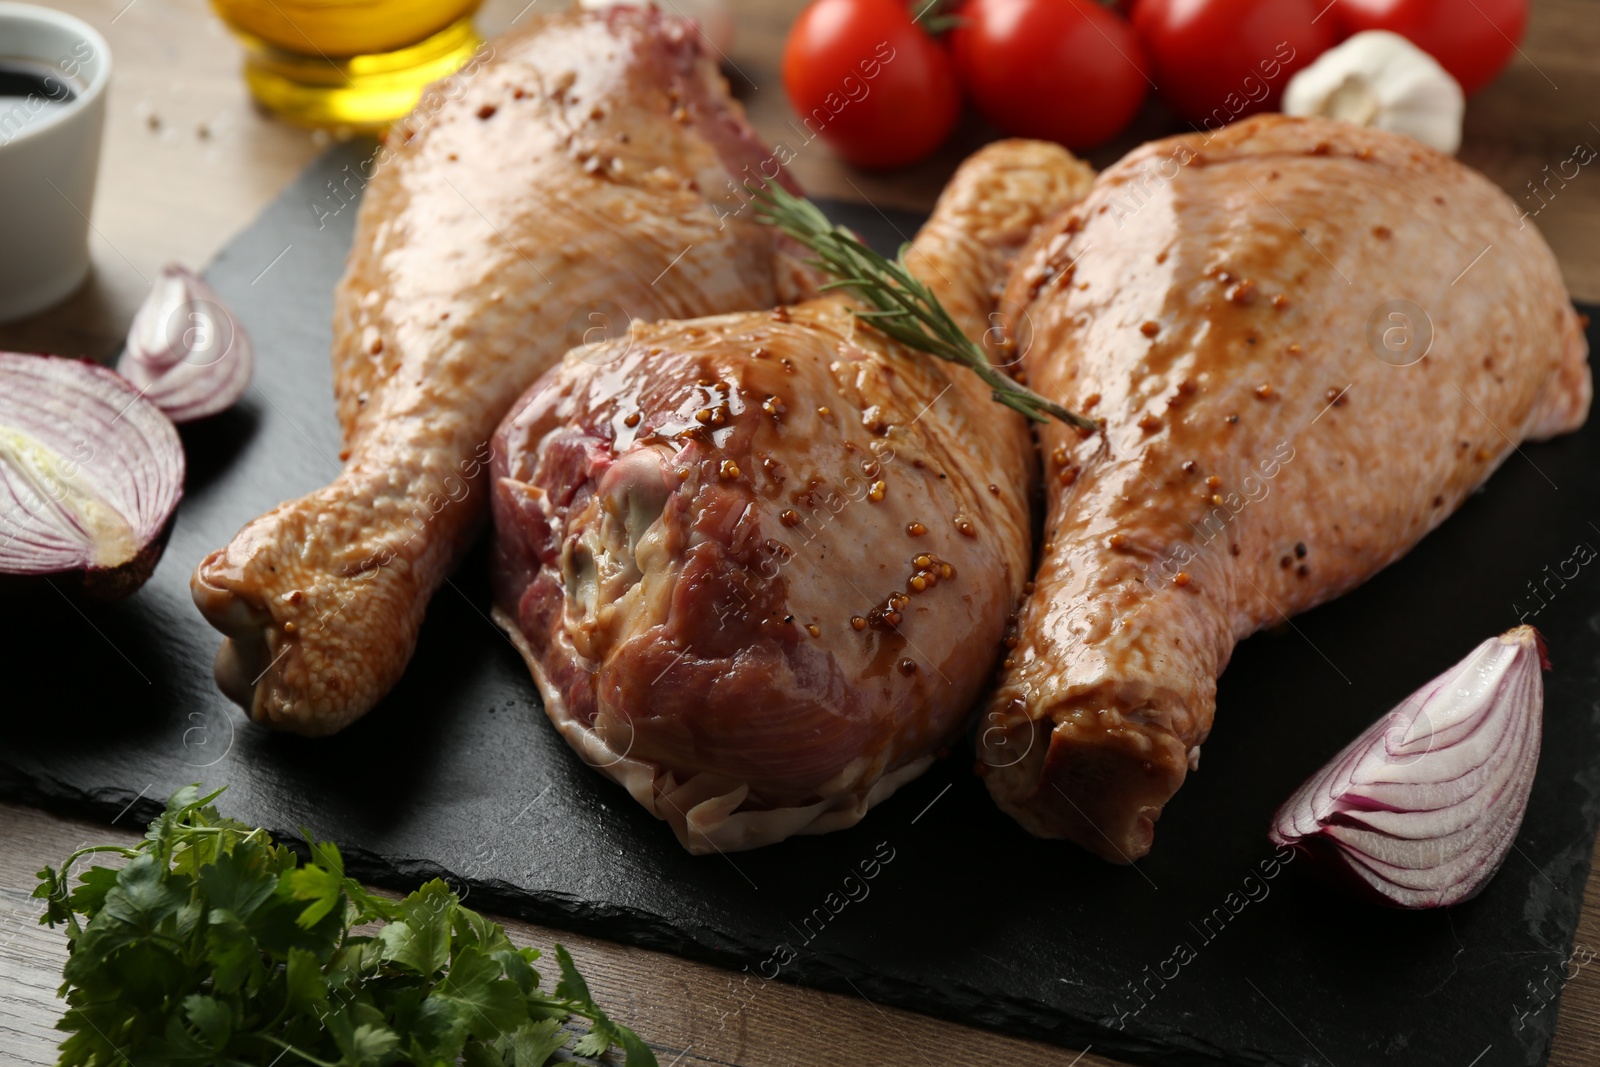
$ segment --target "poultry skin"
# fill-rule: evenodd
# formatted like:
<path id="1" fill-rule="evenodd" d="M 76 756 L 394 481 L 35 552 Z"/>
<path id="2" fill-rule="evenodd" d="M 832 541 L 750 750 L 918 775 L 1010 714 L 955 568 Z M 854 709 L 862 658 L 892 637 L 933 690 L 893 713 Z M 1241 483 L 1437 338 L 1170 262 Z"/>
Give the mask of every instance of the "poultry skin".
<path id="1" fill-rule="evenodd" d="M 427 602 L 460 560 L 488 511 L 485 487 L 493 429 L 522 391 L 572 346 L 626 333 L 628 322 L 771 306 L 802 278 L 768 229 L 752 221 L 734 185 L 777 163 L 748 126 L 691 25 L 651 8 L 546 16 L 492 42 L 493 57 L 434 90 L 439 109 L 419 111 L 390 134 L 393 153 L 367 186 L 345 275 L 337 290 L 333 360 L 346 466 L 331 485 L 265 513 L 199 564 L 191 583 L 198 608 L 227 637 L 216 659 L 217 684 L 259 723 L 307 735 L 329 735 L 365 713 L 398 681 L 413 651 Z"/>
<path id="2" fill-rule="evenodd" d="M 1032 546 L 1029 500 L 1035 464 L 1026 424 L 970 372 L 900 346 L 856 319 L 852 300 L 836 295 L 789 308 L 636 328 L 601 371 L 571 355 L 516 406 L 495 436 L 495 616 L 527 659 L 552 722 L 579 754 L 668 824 L 690 852 L 731 851 L 845 827 L 926 768 L 967 719 L 1028 578 Z M 907 263 L 975 340 L 989 331 L 998 285 L 1031 229 L 1084 193 L 1093 173 L 1062 149 L 1035 142 L 1002 142 L 964 163 L 918 236 Z"/>
<path id="3" fill-rule="evenodd" d="M 1457 507 L 1521 442 L 1568 432 L 1584 423 L 1591 395 L 1586 344 L 1550 249 L 1497 187 L 1454 160 L 1400 136 L 1325 120 L 1261 116 L 1206 135 L 1183 136 L 1144 145 L 1102 175 L 1084 202 L 1041 231 L 1017 263 L 1002 304 L 1027 349 L 1023 363 L 1036 390 L 1105 421 L 1103 437 L 1050 426 L 1041 433 L 1049 508 L 1042 561 L 997 688 L 980 724 L 979 770 L 996 802 L 1036 836 L 1067 838 L 1112 861 L 1130 862 L 1149 850 L 1155 820 L 1196 762 L 1212 726 L 1217 682 L 1237 640 L 1345 592 L 1406 552 Z"/>

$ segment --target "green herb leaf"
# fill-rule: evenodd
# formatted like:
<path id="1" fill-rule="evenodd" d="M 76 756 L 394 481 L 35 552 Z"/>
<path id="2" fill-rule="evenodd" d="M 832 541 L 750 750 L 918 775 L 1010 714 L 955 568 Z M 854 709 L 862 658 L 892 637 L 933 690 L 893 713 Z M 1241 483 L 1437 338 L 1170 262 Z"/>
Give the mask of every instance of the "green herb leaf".
<path id="1" fill-rule="evenodd" d="M 463 949 L 451 966 L 449 975 L 433 996 L 451 998 L 466 1010 L 467 1028 L 471 1035 L 482 1040 L 492 1040 L 520 1026 L 528 1017 L 526 999 L 516 982 L 505 977 L 501 963 L 486 956 L 475 945 Z"/>
<path id="2" fill-rule="evenodd" d="M 109 921 L 125 928 L 131 933 L 154 934 L 165 921 L 175 917 L 178 911 L 189 899 L 189 887 L 178 880 L 178 876 L 171 874 L 155 855 L 145 854 L 131 861 L 116 875 L 115 885 L 105 893 L 100 912 Z"/>
<path id="3" fill-rule="evenodd" d="M 94 867 L 85 872 L 78 886 L 72 890 L 70 898 L 70 911 L 87 914 L 99 911 L 104 905 L 106 895 L 117 885 L 117 871 L 106 868 Z"/>
<path id="4" fill-rule="evenodd" d="M 185 1015 L 199 1032 L 205 1048 L 214 1052 L 223 1049 L 226 1045 L 232 1029 L 232 1012 L 225 1003 L 214 997 L 194 994 L 185 998 L 183 1002 Z"/>
<path id="5" fill-rule="evenodd" d="M 510 1067 L 543 1067 L 554 1053 L 566 1045 L 567 1036 L 559 1019 L 543 1019 L 525 1023 L 507 1037 L 496 1043 L 496 1048 L 503 1054 L 507 1052 L 511 1054 Z"/>
<path id="6" fill-rule="evenodd" d="M 579 1038 L 573 1045 L 573 1052 L 579 1056 L 592 1057 L 601 1056 L 616 1040 L 617 1036 L 612 1030 L 608 1019 L 602 1018 L 594 1021 L 589 1032 Z"/>
<path id="7" fill-rule="evenodd" d="M 399 1035 L 382 1023 L 364 1023 L 354 1029 L 353 1033 L 340 1044 L 344 1056 L 340 1063 L 353 1067 L 361 1067 L 382 1061 L 386 1055 L 400 1045 Z"/>
<path id="8" fill-rule="evenodd" d="M 491 955 L 501 966 L 505 975 L 514 982 L 525 996 L 536 992 L 541 977 L 531 964 L 539 957 L 537 950 L 507 947 L 494 950 Z"/>
<path id="9" fill-rule="evenodd" d="M 405 1063 L 483 1067 L 542 1067 L 568 1040 L 562 1024 L 574 1014 L 592 1023 L 580 1046 L 593 1056 L 621 1046 L 629 1067 L 655 1067 L 654 1056 L 637 1036 L 602 1013 L 564 949 L 557 949 L 563 977 L 554 996 L 540 992 L 536 949 L 516 947 L 500 925 L 466 908 L 444 882 L 432 881 L 398 902 L 377 895 L 347 877 L 337 848 L 313 840 L 308 863 L 265 833 L 221 816 L 196 786 L 177 792 L 137 847 L 93 846 L 41 871 L 34 896 L 44 902 L 41 922 L 65 926 L 69 948 L 62 991 L 68 1006 L 60 1021 L 62 1067 L 103 1067 L 130 1062 L 153 1067 L 243 1067 L 277 1062 L 318 1067 L 375 1067 Z M 92 866 L 74 884 L 73 863 L 97 852 L 113 852 L 130 860 L 121 870 Z M 376 935 L 351 933 L 353 923 L 378 923 Z"/>
<path id="10" fill-rule="evenodd" d="M 601 1056 L 612 1044 L 622 1047 L 626 1054 L 625 1067 L 656 1067 L 655 1055 L 632 1030 L 610 1020 L 593 1000 L 585 981 L 577 970 L 567 950 L 558 943 L 555 947 L 562 978 L 555 989 L 556 996 L 573 1002 L 575 1012 L 586 1016 L 592 1020 L 591 1030 L 574 1044 L 573 1051 L 581 1056 Z"/>
<path id="11" fill-rule="evenodd" d="M 225 910 L 242 919 L 247 918 L 274 893 L 280 878 L 264 845 L 252 841 L 244 843 L 217 857 L 215 861 L 199 868 L 197 875 L 204 898 L 212 908 Z"/>
<path id="12" fill-rule="evenodd" d="M 316 957 L 304 948 L 289 948 L 285 972 L 285 1006 L 287 1010 L 296 1011 L 308 1009 L 328 998 L 328 982 Z"/>
<path id="13" fill-rule="evenodd" d="M 215 992 L 226 994 L 238 992 L 245 984 L 253 979 L 258 983 L 263 966 L 260 948 L 244 923 L 233 913 L 223 909 L 213 909 L 205 937 L 205 958 L 212 968 L 212 979 Z"/>
<path id="14" fill-rule="evenodd" d="M 492 1046 L 474 1041 L 469 1043 L 464 1047 L 462 1062 L 464 1067 L 505 1067 L 505 1057 Z"/>
<path id="15" fill-rule="evenodd" d="M 657 1061 L 652 1051 L 634 1030 L 628 1027 L 613 1023 L 619 1042 L 625 1053 L 625 1067 L 658 1067 Z"/>
<path id="16" fill-rule="evenodd" d="M 512 947 L 502 928 L 478 913 L 458 904 L 452 915 L 453 928 L 457 938 L 462 944 L 479 946 L 487 953 L 499 949 Z"/>
<path id="17" fill-rule="evenodd" d="M 310 902 L 297 917 L 297 923 L 303 928 L 309 929 L 315 926 L 344 902 L 342 874 L 314 864 L 310 864 L 283 875 L 282 882 L 294 900 Z"/>
<path id="18" fill-rule="evenodd" d="M 456 906 L 456 897 L 442 881 L 434 879 L 404 899 L 400 906 L 400 920 L 384 928 L 379 937 L 384 947 L 384 958 L 406 967 L 423 976 L 431 976 L 449 961 L 451 909 Z"/>
<path id="19" fill-rule="evenodd" d="M 569 953 L 562 944 L 555 944 L 558 965 L 562 976 L 555 990 L 555 995 L 560 998 L 586 1003 L 592 1003 L 591 994 L 584 979 L 577 969 Z"/>

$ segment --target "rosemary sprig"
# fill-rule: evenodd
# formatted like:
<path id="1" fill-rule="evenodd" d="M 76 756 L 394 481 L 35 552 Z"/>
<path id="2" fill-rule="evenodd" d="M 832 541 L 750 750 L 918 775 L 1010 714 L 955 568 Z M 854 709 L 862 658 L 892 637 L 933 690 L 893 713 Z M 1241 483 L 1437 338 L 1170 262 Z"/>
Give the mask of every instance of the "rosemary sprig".
<path id="1" fill-rule="evenodd" d="M 821 289 L 847 289 L 872 308 L 854 313 L 881 332 L 907 346 L 968 368 L 992 388 L 992 399 L 1039 423 L 1049 416 L 1083 430 L 1099 431 L 1099 424 L 1031 391 L 992 365 L 983 349 L 963 333 L 936 296 L 908 270 L 905 260 L 909 245 L 903 245 L 893 261 L 868 248 L 846 229 L 832 224 L 814 204 L 771 183 L 756 193 L 758 219 L 785 232 L 817 255 L 813 263 L 835 279 Z"/>

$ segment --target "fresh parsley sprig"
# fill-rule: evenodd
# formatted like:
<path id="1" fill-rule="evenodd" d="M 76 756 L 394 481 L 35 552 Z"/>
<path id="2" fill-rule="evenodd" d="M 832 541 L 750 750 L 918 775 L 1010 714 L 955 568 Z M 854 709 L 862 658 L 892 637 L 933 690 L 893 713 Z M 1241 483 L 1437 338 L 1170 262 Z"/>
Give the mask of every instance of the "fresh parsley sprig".
<path id="1" fill-rule="evenodd" d="M 835 225 L 810 201 L 793 195 L 774 182 L 755 193 L 758 218 L 794 238 L 817 255 L 814 264 L 836 279 L 820 288 L 849 290 L 872 308 L 855 314 L 880 331 L 903 344 L 970 369 L 992 388 L 992 399 L 1039 423 L 1049 416 L 1085 431 L 1099 431 L 1100 424 L 1028 389 L 992 365 L 983 349 L 964 333 L 933 293 L 910 272 L 905 261 L 909 245 L 903 245 L 893 261 L 868 248 L 847 229 Z"/>
<path id="2" fill-rule="evenodd" d="M 59 1062 L 64 1067 L 218 1065 L 309 1064 L 319 1067 L 376 1067 L 391 1064 L 541 1067 L 572 1038 L 563 1025 L 574 1015 L 590 1024 L 570 1049 L 579 1056 L 601 1056 L 614 1045 L 624 1051 L 626 1067 L 657 1067 L 654 1055 L 633 1031 L 609 1019 L 594 1001 L 565 948 L 555 946 L 561 978 L 552 993 L 541 989 L 536 949 L 515 947 L 501 926 L 462 906 L 457 895 L 437 879 L 398 901 L 375 895 L 347 875 L 338 848 L 307 835 L 313 858 L 307 863 L 262 831 L 221 816 L 195 786 L 178 790 L 135 848 L 107 845 L 79 849 L 58 868 L 44 867 L 33 895 L 47 902 L 41 923 L 65 926 L 70 948 L 60 992 L 70 1006 L 56 1027 L 68 1033 Z M 129 860 L 120 870 L 93 866 L 71 885 L 73 863 L 96 853 L 114 853 Z"/>

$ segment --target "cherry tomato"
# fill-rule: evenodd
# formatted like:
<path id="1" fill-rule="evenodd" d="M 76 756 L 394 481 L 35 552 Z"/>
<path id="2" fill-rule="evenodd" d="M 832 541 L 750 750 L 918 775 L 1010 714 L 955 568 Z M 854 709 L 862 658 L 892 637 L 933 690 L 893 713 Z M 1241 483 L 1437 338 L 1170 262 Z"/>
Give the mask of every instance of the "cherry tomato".
<path id="1" fill-rule="evenodd" d="M 1089 149 L 1120 133 L 1136 115 L 1148 89 L 1144 52 L 1128 24 L 1092 0 L 969 0 L 956 13 L 963 22 L 951 31 L 951 47 L 959 80 L 983 115 L 1009 134 L 1057 141 L 1074 149 Z"/>
<path id="2" fill-rule="evenodd" d="M 1524 34 L 1528 17 L 1528 0 L 1471 0 L 1470 4 L 1456 0 L 1336 0 L 1334 14 L 1348 34 L 1377 28 L 1401 34 L 1435 58 L 1461 85 L 1464 92 L 1469 95 L 1484 87 L 1506 67 Z"/>
<path id="3" fill-rule="evenodd" d="M 847 160 L 863 167 L 890 168 L 913 163 L 938 147 L 951 132 L 960 114 L 960 95 L 948 53 L 913 21 L 908 6 L 900 0 L 817 0 L 802 13 L 791 30 L 784 49 L 782 71 L 786 91 L 808 136 L 819 136 Z"/>
<path id="4" fill-rule="evenodd" d="M 1190 122 L 1213 130 L 1238 118 L 1274 107 L 1293 73 L 1308 65 L 1334 43 L 1336 34 L 1332 16 L 1320 17 L 1322 0 L 1138 0 L 1132 22 L 1149 55 L 1159 93 Z"/>

